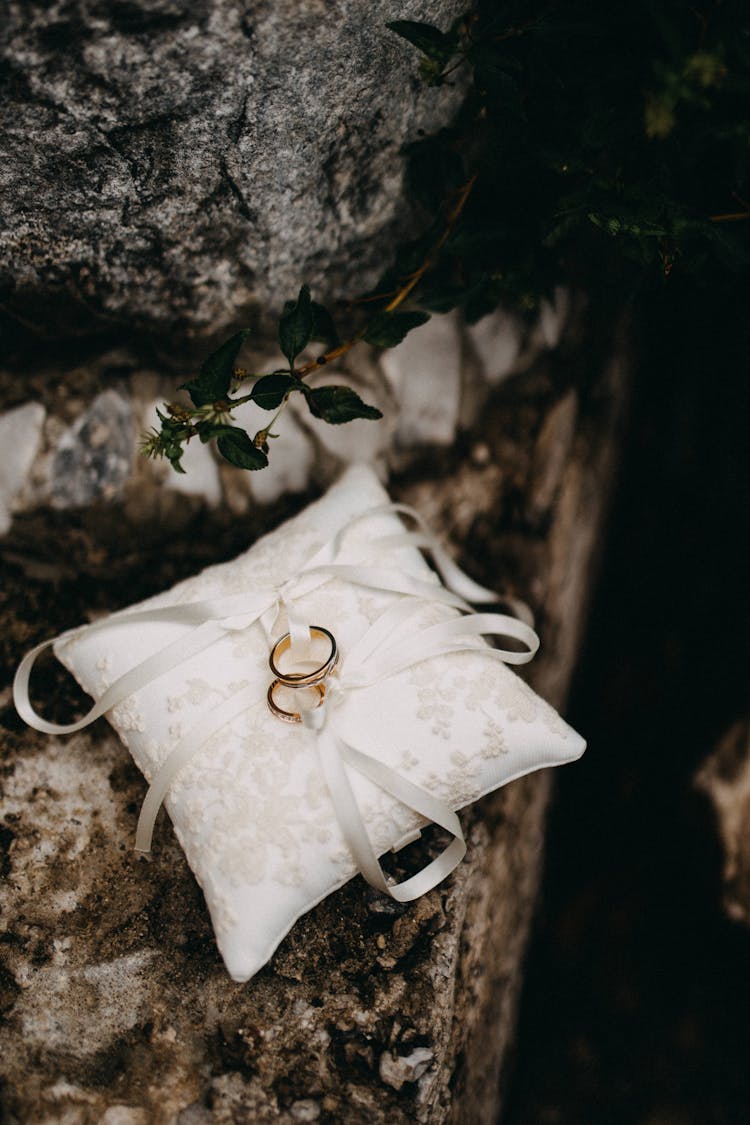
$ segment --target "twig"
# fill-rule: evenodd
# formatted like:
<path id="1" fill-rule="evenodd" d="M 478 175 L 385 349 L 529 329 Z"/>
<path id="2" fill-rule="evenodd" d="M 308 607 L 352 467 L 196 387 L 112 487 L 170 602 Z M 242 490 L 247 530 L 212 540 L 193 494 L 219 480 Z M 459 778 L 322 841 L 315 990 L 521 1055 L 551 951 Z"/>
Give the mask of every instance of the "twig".
<path id="1" fill-rule="evenodd" d="M 750 211 L 744 211 L 746 212 L 741 212 L 713 215 L 709 217 L 711 222 L 731 222 L 745 220 L 750 218 Z"/>
<path id="2" fill-rule="evenodd" d="M 470 194 L 476 182 L 478 174 L 474 173 L 460 191 L 457 202 L 448 215 L 444 232 L 422 265 L 411 277 L 409 281 L 389 303 L 385 308 L 384 312 L 392 312 L 405 300 L 427 271 L 434 263 L 436 258 L 450 236 L 464 208 Z"/>
<path id="3" fill-rule="evenodd" d="M 421 266 L 409 276 L 406 282 L 384 308 L 384 313 L 391 313 L 403 303 L 435 261 L 440 251 L 450 236 L 464 208 L 478 177 L 478 173 L 474 173 L 464 186 L 460 189 L 456 203 L 448 214 L 444 231 Z M 367 325 L 349 340 L 293 372 L 302 379 L 345 354 L 366 335 Z"/>

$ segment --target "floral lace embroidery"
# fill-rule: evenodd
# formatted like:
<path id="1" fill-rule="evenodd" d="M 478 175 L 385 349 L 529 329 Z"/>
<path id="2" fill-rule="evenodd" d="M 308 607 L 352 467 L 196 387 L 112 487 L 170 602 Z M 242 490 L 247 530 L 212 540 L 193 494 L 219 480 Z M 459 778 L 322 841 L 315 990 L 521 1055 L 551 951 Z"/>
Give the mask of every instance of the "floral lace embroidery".
<path id="1" fill-rule="evenodd" d="M 137 697 L 130 697 L 113 707 L 109 714 L 111 721 L 121 735 L 124 732 L 144 732 L 146 728 L 146 722 L 145 718 L 136 705 L 135 701 Z"/>
<path id="2" fill-rule="evenodd" d="M 176 779 L 166 799 L 177 836 L 206 895 L 219 939 L 250 923 L 238 910 L 238 888 L 251 886 L 263 895 L 287 896 L 291 918 L 327 888 L 355 873 L 308 732 L 273 720 L 264 703 L 268 681 L 267 646 L 260 624 L 232 633 L 203 654 L 188 676 L 180 667 L 113 709 L 109 716 L 143 772 L 151 778 L 173 748 L 204 714 L 241 689 L 256 693 L 256 703 L 207 742 Z M 377 740 L 380 694 L 376 691 L 362 735 L 373 734 L 374 742 L 363 747 L 455 809 L 467 804 L 486 788 L 486 768 L 514 751 L 514 728 L 538 726 L 557 740 L 569 737 L 566 724 L 506 667 L 487 655 L 487 648 L 478 639 L 477 650 L 431 660 L 401 673 L 389 697 L 398 715 L 397 734 L 391 742 Z M 180 603 L 278 585 L 305 565 L 322 543 L 312 510 L 267 536 L 234 562 L 211 568 L 153 600 L 152 605 Z M 308 618 L 332 626 L 345 619 L 353 637 L 361 634 L 399 597 L 333 580 L 302 599 Z M 366 781 L 352 779 L 362 796 L 361 811 L 378 854 L 424 823 L 421 817 Z M 88 637 L 84 630 L 65 645 L 65 661 L 78 667 L 93 660 L 99 692 L 129 667 L 126 638 L 116 635 L 119 650 L 105 631 Z M 345 562 L 358 558 L 368 565 L 388 565 L 389 559 L 369 542 L 374 531 L 360 524 L 345 536 Z M 409 625 L 414 631 L 454 616 L 455 611 L 437 603 L 423 603 Z M 404 569 L 424 581 L 439 582 L 413 550 L 403 551 Z"/>

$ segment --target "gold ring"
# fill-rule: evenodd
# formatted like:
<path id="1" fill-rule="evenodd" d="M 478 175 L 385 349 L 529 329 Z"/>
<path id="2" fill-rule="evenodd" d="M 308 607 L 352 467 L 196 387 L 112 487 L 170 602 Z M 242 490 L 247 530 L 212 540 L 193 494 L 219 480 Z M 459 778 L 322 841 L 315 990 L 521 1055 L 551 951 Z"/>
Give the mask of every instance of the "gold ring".
<path id="1" fill-rule="evenodd" d="M 273 697 L 275 688 L 280 685 L 286 686 L 283 681 L 279 679 L 275 679 L 269 686 L 267 694 L 267 699 L 270 710 L 276 717 L 285 722 L 298 724 L 302 722 L 301 715 L 299 712 L 293 712 L 284 710 L 277 705 Z M 321 683 L 317 683 L 312 685 L 302 685 L 312 687 L 319 694 L 319 700 L 313 709 L 316 709 L 321 706 L 324 700 L 326 692 L 325 684 Z"/>
<path id="2" fill-rule="evenodd" d="M 310 633 L 326 637 L 330 641 L 331 649 L 329 656 L 321 666 L 308 673 L 282 672 L 276 664 L 276 658 L 288 650 L 291 645 L 291 633 L 284 634 L 274 645 L 269 660 L 270 667 L 275 677 L 284 685 L 295 688 L 313 686 L 320 683 L 332 672 L 338 661 L 338 650 L 334 636 L 330 631 L 320 626 L 309 625 Z"/>

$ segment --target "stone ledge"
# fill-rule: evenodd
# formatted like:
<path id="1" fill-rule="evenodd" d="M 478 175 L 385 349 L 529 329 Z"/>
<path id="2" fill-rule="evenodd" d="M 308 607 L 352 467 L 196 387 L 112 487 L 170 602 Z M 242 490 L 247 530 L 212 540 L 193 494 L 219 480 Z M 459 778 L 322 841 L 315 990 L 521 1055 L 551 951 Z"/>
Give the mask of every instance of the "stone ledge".
<path id="1" fill-rule="evenodd" d="M 2 888 L 4 929 L 0 958 L 4 1022 L 0 1037 L 4 1114 L 19 1123 L 102 1121 L 196 1124 L 247 1121 L 475 1122 L 492 1120 L 500 1099 L 499 1073 L 513 1035 L 522 957 L 536 897 L 550 778 L 539 774 L 512 784 L 463 815 L 470 843 L 469 858 L 448 882 L 410 909 L 394 908 L 357 878 L 299 922 L 265 970 L 245 986 L 232 984 L 219 961 L 202 899 L 165 819 L 159 824 L 154 863 L 144 863 L 130 851 L 135 817 L 146 786 L 104 723 L 71 741 L 45 739 L 21 727 L 4 689 L 0 716 L 5 818 L 1 830 L 7 875 Z M 476 457 L 457 450 L 418 464 L 392 484 L 394 495 L 421 508 L 479 580 L 532 598 L 545 646 L 529 677 L 536 690 L 562 707 L 580 643 L 596 549 L 615 468 L 628 365 L 601 352 L 588 356 L 600 376 L 561 411 L 559 390 L 536 375 L 495 392 L 472 435 Z M 92 510 L 85 534 L 68 513 L 59 513 L 61 537 L 52 554 L 79 552 L 79 563 L 61 571 L 24 570 L 12 563 L 3 592 L 3 673 L 7 684 L 19 654 L 36 640 L 103 608 L 127 603 L 206 563 L 206 516 L 177 536 L 178 554 L 140 540 L 123 556 L 121 528 L 98 521 Z M 61 669 L 50 664 L 39 685 L 65 712 L 76 696 Z M 224 537 L 209 537 L 213 562 L 235 552 L 248 531 L 234 523 Z M 570 426 L 575 421 L 563 460 L 548 436 L 557 425 Z"/>

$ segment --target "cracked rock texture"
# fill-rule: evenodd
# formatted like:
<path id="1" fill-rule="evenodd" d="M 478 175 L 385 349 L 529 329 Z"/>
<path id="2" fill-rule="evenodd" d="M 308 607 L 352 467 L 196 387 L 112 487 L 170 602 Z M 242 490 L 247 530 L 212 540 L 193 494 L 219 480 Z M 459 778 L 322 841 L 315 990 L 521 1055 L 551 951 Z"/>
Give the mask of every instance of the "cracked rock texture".
<path id="1" fill-rule="evenodd" d="M 306 281 L 320 299 L 362 292 L 383 271 L 385 246 L 408 221 L 401 200 L 403 144 L 446 123 L 460 98 L 460 88 L 427 89 L 415 79 L 416 52 L 386 29 L 386 22 L 406 15 L 446 24 L 466 6 L 456 0 L 412 0 L 407 14 L 400 0 L 126 0 L 92 4 L 84 0 L 11 0 L 4 7 L 0 50 L 0 303 L 27 323 L 61 336 L 114 321 L 180 335 L 217 332 L 257 310 L 268 317 Z"/>
<path id="2" fill-rule="evenodd" d="M 251 518 L 230 517 L 226 507 L 180 509 L 181 523 L 163 519 L 163 490 L 128 524 L 128 497 L 83 508 L 21 512 L 0 547 L 5 570 L 0 592 L 0 783 L 2 787 L 0 917 L 0 1118 L 17 1125 L 224 1125 L 261 1122 L 395 1123 L 492 1122 L 502 1097 L 501 1073 L 513 1039 L 523 957 L 536 899 L 551 778 L 543 773 L 519 780 L 462 814 L 470 852 L 446 884 L 404 909 L 355 879 L 300 920 L 266 967 L 245 986 L 230 981 L 217 954 L 202 897 L 165 818 L 160 819 L 151 863 L 132 851 L 134 826 L 146 784 L 105 721 L 70 739 L 44 737 L 24 727 L 13 710 L 9 683 L 21 652 L 53 633 L 148 595 L 210 562 L 229 558 L 305 501 L 313 492 L 253 509 Z M 578 653 L 608 494 L 616 464 L 627 371 L 610 339 L 567 360 L 543 358 L 530 371 L 492 391 L 475 426 L 455 446 L 427 454 L 391 480 L 391 495 L 419 508 L 477 580 L 531 601 L 544 646 L 528 677 L 537 691 L 562 708 Z M 43 380 L 45 405 L 58 415 L 60 440 L 101 390 L 97 378 L 80 372 L 55 385 Z M 63 722 L 80 704 L 80 692 L 52 659 L 35 675 L 35 690 L 51 717 Z M 428 835 L 392 860 L 397 874 L 415 851 L 422 862 L 437 842 Z"/>

